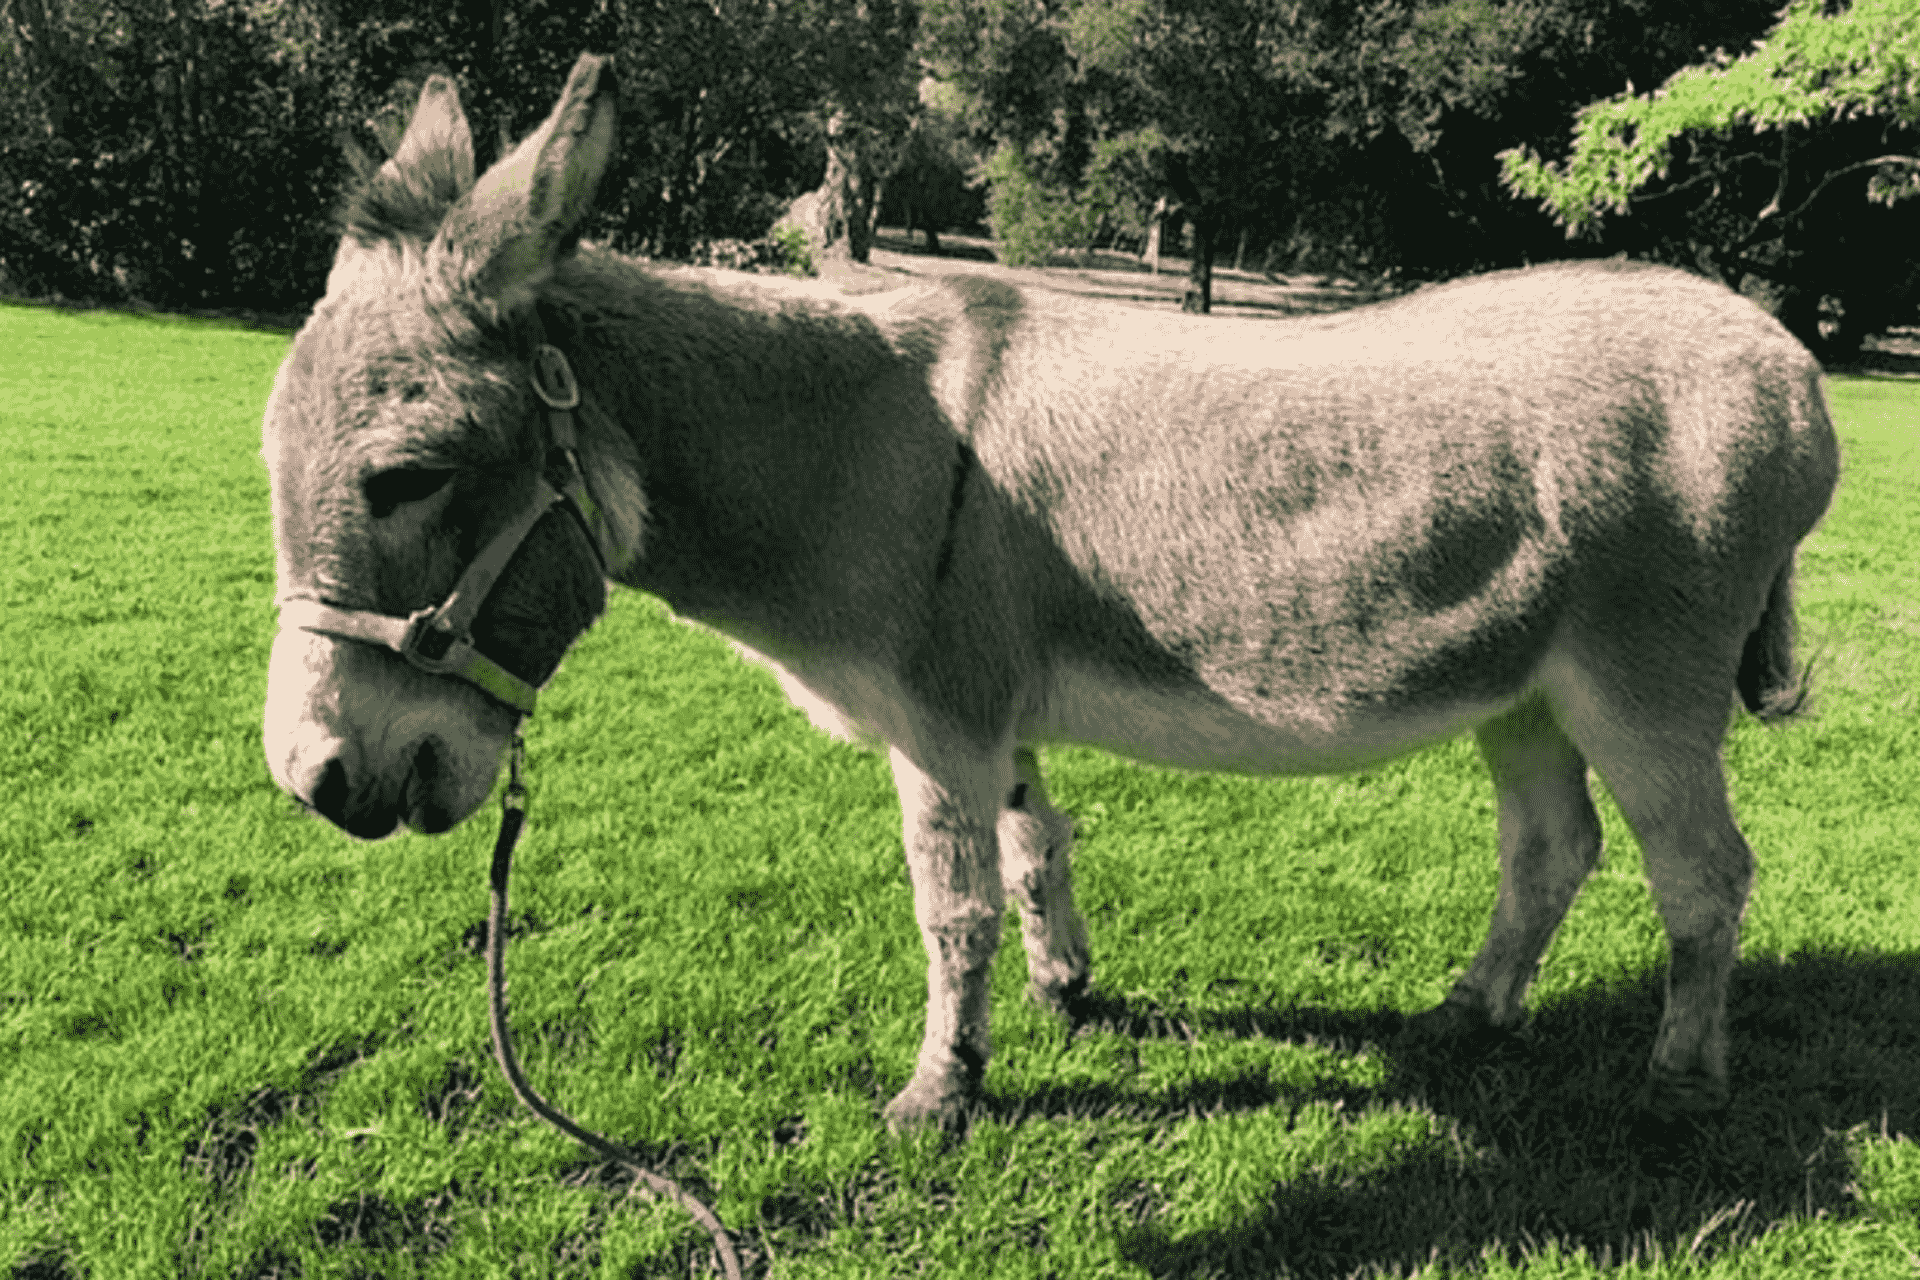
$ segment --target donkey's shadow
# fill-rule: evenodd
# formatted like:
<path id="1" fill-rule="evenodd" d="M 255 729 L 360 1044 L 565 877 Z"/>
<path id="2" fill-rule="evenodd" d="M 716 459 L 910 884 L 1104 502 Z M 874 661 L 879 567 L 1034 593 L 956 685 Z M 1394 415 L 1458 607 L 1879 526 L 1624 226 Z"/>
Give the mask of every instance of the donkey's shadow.
<path id="1" fill-rule="evenodd" d="M 1363 1271 L 1413 1271 L 1437 1259 L 1467 1265 L 1492 1252 L 1514 1256 L 1553 1240 L 1598 1260 L 1725 1248 L 1790 1215 L 1844 1217 L 1858 1210 L 1846 1130 L 1920 1135 L 1920 953 L 1881 955 L 1805 953 L 1782 960 L 1751 960 L 1738 967 L 1731 996 L 1733 1106 L 1718 1116 L 1651 1131 L 1636 1105 L 1661 1008 L 1659 972 L 1546 1004 L 1521 1034 L 1482 1044 L 1437 1047 L 1403 1039 L 1398 1014 L 1247 1008 L 1218 1012 L 1171 1010 L 1094 995 L 1077 1012 L 1082 1029 L 1145 1039 L 1207 1034 L 1310 1041 L 1353 1051 L 1368 1043 L 1384 1048 L 1390 1071 L 1382 1085 L 1282 1091 L 1258 1073 L 1151 1096 L 1112 1086 L 1044 1090 L 988 1104 L 1009 1120 L 1034 1115 L 1178 1115 L 1338 1100 L 1350 1116 L 1371 1106 L 1402 1104 L 1432 1111 L 1441 1131 L 1431 1143 L 1390 1166 L 1354 1176 L 1339 1171 L 1274 1183 L 1269 1204 L 1234 1225 L 1178 1236 L 1148 1210 L 1123 1242 L 1126 1255 L 1155 1276 L 1246 1275 L 1346 1276 Z"/>

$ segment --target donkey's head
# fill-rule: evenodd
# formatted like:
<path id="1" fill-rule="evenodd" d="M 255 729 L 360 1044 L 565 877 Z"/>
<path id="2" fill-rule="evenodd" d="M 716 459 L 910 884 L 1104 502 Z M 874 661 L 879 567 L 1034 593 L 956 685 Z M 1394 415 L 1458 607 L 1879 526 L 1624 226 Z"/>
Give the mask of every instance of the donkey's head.
<path id="1" fill-rule="evenodd" d="M 272 479 L 279 601 L 287 611 L 271 657 L 264 734 L 269 767 L 282 789 L 356 836 L 383 837 L 401 821 L 428 833 L 450 828 L 482 803 L 520 712 L 470 680 L 432 673 L 392 648 L 297 622 L 316 613 L 394 627 L 460 589 L 485 603 L 457 624 L 478 652 L 530 687 L 548 680 L 568 646 L 604 608 L 604 578 L 584 527 L 545 500 L 554 440 L 532 382 L 536 294 L 574 242 L 615 143 L 615 93 L 607 59 L 581 57 L 548 121 L 475 183 L 471 135 L 450 80 L 429 79 L 398 150 L 352 199 L 326 292 L 279 371 L 265 417 L 263 451 Z M 492 589 L 474 591 L 465 571 L 492 546 L 509 558 Z"/>

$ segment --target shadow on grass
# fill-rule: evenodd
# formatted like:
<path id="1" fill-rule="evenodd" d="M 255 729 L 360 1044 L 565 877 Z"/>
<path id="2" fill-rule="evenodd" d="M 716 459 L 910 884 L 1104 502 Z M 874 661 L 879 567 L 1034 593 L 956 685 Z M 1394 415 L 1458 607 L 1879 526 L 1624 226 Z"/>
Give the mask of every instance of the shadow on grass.
<path id="1" fill-rule="evenodd" d="M 1178 1237 L 1150 1222 L 1127 1235 L 1123 1252 L 1155 1276 L 1252 1275 L 1334 1276 L 1415 1270 L 1436 1260 L 1465 1265 L 1492 1253 L 1513 1259 L 1549 1240 L 1614 1261 L 1726 1250 L 1790 1215 L 1844 1217 L 1856 1212 L 1845 1130 L 1920 1134 L 1920 955 L 1807 954 L 1740 965 L 1731 996 L 1733 1107 L 1649 1150 L 1635 1105 L 1661 1010 L 1660 974 L 1543 1006 L 1523 1033 L 1477 1049 L 1423 1049 L 1395 1044 L 1398 1015 L 1275 1009 L 1164 1011 L 1095 997 L 1086 1013 L 1090 1025 L 1141 1038 L 1210 1034 L 1314 1042 L 1352 1051 L 1369 1042 L 1386 1049 L 1390 1078 L 1378 1088 L 1303 1094 L 1297 1102 L 1344 1099 L 1349 1116 L 1368 1105 L 1408 1105 L 1433 1112 L 1442 1130 L 1429 1146 L 1387 1169 L 1351 1175 L 1335 1167 L 1273 1187 L 1266 1207 L 1233 1226 Z M 1112 1110 L 1170 1115 L 1218 1107 L 1249 1110 L 1275 1101 L 1264 1079 L 1211 1084 L 1209 1097 L 1147 1099 L 1123 1090 L 1050 1091 L 1000 1103 L 1007 1115 L 1078 1115 Z"/>

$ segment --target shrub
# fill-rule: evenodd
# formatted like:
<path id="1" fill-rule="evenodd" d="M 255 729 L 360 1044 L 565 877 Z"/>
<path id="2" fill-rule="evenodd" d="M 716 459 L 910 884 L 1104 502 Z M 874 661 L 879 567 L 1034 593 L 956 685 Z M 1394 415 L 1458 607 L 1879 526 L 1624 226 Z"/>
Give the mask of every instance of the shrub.
<path id="1" fill-rule="evenodd" d="M 755 243 L 738 239 L 725 238 L 701 242 L 694 250 L 694 260 L 697 265 L 733 270 L 750 271 L 755 270 L 760 256 Z"/>
<path id="2" fill-rule="evenodd" d="M 774 225 L 767 237 L 774 249 L 773 263 L 787 274 L 799 277 L 814 276 L 816 272 L 809 240 L 804 228 L 785 222 Z"/>
<path id="3" fill-rule="evenodd" d="M 785 223 L 776 225 L 766 236 L 751 241 L 734 238 L 719 238 L 701 241 L 692 246 L 687 258 L 693 265 L 760 273 L 784 273 L 797 276 L 809 276 L 815 274 L 809 245 L 804 229 Z"/>
<path id="4" fill-rule="evenodd" d="M 1048 188 L 1033 176 L 1021 151 L 1004 145 L 988 162 L 983 173 L 990 183 L 989 216 L 998 256 L 1006 265 L 1043 265 L 1057 249 L 1086 247 L 1090 244 L 1098 216 L 1076 203 L 1070 193 Z"/>

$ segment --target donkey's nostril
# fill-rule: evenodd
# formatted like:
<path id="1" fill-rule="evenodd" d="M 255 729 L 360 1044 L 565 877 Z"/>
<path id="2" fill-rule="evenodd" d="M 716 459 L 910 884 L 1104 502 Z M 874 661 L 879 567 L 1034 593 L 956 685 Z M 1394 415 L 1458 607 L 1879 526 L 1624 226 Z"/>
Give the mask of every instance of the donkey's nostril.
<path id="1" fill-rule="evenodd" d="M 416 831 L 425 834 L 439 834 L 454 825 L 455 818 L 447 806 L 435 799 L 443 749 L 433 738 L 426 738 L 415 750 L 412 768 L 406 786 L 407 824 Z"/>
<path id="2" fill-rule="evenodd" d="M 310 782 L 304 786 L 297 771 L 286 789 L 307 808 L 359 839 L 379 839 L 391 833 L 399 817 L 391 801 L 383 801 L 363 788 L 357 798 L 344 760 L 336 755 L 303 774 Z"/>
<path id="3" fill-rule="evenodd" d="M 307 803 L 317 813 L 338 825 L 346 825 L 346 812 L 350 794 L 347 772 L 340 759 L 334 758 L 327 761 Z"/>

